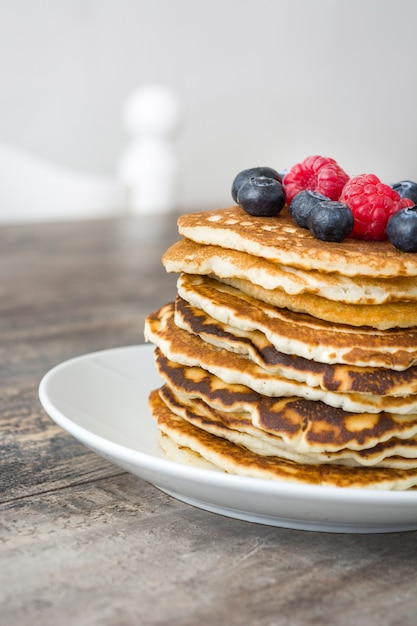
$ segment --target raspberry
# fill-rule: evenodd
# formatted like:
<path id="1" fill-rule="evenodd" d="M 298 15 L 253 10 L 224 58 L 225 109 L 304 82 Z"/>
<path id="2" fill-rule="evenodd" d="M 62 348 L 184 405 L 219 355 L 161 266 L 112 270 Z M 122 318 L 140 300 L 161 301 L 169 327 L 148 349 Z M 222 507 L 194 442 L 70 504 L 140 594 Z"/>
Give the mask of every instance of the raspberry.
<path id="1" fill-rule="evenodd" d="M 412 207 L 417 205 L 415 203 L 411 198 L 408 198 L 402 197 L 400 203 L 399 207 L 400 209 Z"/>
<path id="2" fill-rule="evenodd" d="M 309 156 L 303 161 L 295 165 L 286 173 L 283 181 L 286 193 L 287 203 L 289 205 L 296 194 L 304 190 L 310 190 L 324 195 L 331 200 L 338 200 L 341 192 L 349 177 L 334 159 L 321 156 Z"/>
<path id="3" fill-rule="evenodd" d="M 352 211 L 354 218 L 354 226 L 350 236 L 359 239 L 381 241 L 387 238 L 386 229 L 389 218 L 397 211 L 409 205 L 410 200 L 401 198 L 399 194 L 389 186 L 381 182 L 378 177 L 372 174 L 363 174 L 352 178 L 347 182 L 340 197 L 340 201 L 348 205 Z"/>

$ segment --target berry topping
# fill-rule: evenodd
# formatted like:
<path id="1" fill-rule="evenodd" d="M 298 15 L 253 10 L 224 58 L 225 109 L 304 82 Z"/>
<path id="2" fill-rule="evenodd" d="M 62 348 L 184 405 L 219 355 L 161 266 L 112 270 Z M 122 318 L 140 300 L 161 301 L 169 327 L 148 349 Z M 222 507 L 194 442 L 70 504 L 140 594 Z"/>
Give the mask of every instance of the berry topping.
<path id="1" fill-rule="evenodd" d="M 346 204 L 336 201 L 326 200 L 315 204 L 311 210 L 308 219 L 308 226 L 312 234 L 317 238 L 324 241 L 337 242 L 343 241 L 352 231 L 354 221 L 352 211 Z"/>
<path id="2" fill-rule="evenodd" d="M 304 190 L 311 190 L 322 194 L 333 200 L 338 200 L 341 192 L 349 177 L 334 159 L 320 156 L 309 156 L 303 161 L 293 166 L 286 174 L 283 181 L 287 199 L 289 205 L 296 194 Z"/>
<path id="3" fill-rule="evenodd" d="M 417 183 L 408 180 L 404 180 L 399 182 L 392 185 L 392 187 L 402 198 L 406 198 L 410 199 L 415 203 L 417 203 Z"/>
<path id="4" fill-rule="evenodd" d="M 405 208 L 398 211 L 389 219 L 387 227 L 387 235 L 389 240 L 395 247 L 404 252 L 417 252 L 417 208 L 415 205 L 412 207 Z"/>
<path id="5" fill-rule="evenodd" d="M 290 205 L 290 212 L 292 217 L 299 226 L 308 229 L 308 218 L 312 209 L 317 203 L 328 200 L 329 198 L 319 193 L 309 190 L 305 190 L 298 193 L 293 199 Z"/>
<path id="6" fill-rule="evenodd" d="M 378 177 L 372 174 L 363 174 L 350 179 L 346 184 L 340 197 L 340 201 L 345 203 L 351 208 L 354 218 L 354 225 L 351 237 L 359 239 L 381 241 L 387 239 L 386 229 L 389 218 L 397 211 L 404 207 L 404 202 L 396 191 L 389 186 L 381 182 Z"/>
<path id="7" fill-rule="evenodd" d="M 274 169 L 269 167 L 256 167 L 252 168 L 246 169 L 237 174 L 233 182 L 231 191 L 232 195 L 234 201 L 237 202 L 237 197 L 239 189 L 242 185 L 254 177 L 258 177 L 262 176 L 274 179 L 281 183 L 282 181 L 281 175 Z"/>
<path id="8" fill-rule="evenodd" d="M 277 215 L 281 210 L 285 204 L 285 193 L 281 184 L 275 179 L 263 176 L 252 177 L 240 186 L 237 196 L 237 202 L 241 208 L 249 214 L 255 216 L 262 216 L 271 217 Z"/>

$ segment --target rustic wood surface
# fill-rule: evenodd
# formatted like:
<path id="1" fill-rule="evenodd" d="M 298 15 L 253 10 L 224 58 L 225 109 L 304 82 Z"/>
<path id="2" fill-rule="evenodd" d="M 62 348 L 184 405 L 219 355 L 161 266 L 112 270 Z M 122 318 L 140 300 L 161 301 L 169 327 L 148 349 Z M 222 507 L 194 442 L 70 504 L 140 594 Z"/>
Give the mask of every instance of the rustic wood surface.
<path id="1" fill-rule="evenodd" d="M 166 218 L 135 218 L 59 224 L 4 226 L 0 228 L 0 394 L 0 624 L 6 626 L 96 626 L 154 626 L 237 625 L 260 626 L 316 625 L 369 626 L 415 626 L 417 611 L 417 532 L 370 535 L 326 534 L 275 528 L 221 517 L 178 502 L 149 484 L 119 469 L 75 441 L 46 415 L 39 402 L 36 388 L 45 372 L 65 359 L 95 350 L 141 343 L 145 315 L 174 297 L 176 277 L 167 275 L 159 260 L 164 249 L 177 238 L 174 215 Z"/>

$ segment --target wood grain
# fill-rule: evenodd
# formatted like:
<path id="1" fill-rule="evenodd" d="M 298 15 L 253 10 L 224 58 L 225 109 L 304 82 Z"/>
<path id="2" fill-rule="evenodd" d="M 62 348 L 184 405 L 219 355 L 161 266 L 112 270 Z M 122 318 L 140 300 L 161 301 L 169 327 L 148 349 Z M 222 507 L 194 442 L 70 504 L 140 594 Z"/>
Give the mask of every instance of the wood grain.
<path id="1" fill-rule="evenodd" d="M 221 517 L 183 504 L 139 479 L 125 473 L 84 447 L 53 423 L 40 406 L 36 389 L 44 373 L 63 360 L 95 350 L 141 343 L 144 316 L 174 297 L 176 277 L 167 275 L 159 260 L 165 248 L 177 238 L 174 216 L 1 227 L 0 236 L 0 624 L 10 626 L 96 626 L 152 626 L 239 625 L 262 626 L 315 625 L 366 626 L 415 626 L 417 577 L 417 532 L 376 535 L 322 534 L 274 528 Z"/>

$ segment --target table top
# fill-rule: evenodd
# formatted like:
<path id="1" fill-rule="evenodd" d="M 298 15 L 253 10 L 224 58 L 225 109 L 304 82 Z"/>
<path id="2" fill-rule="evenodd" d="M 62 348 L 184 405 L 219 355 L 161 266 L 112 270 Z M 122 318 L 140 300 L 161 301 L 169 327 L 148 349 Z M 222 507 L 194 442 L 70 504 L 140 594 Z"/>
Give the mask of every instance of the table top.
<path id="1" fill-rule="evenodd" d="M 146 315 L 174 297 L 176 276 L 166 274 L 159 259 L 167 246 L 178 238 L 175 215 L 31 225 L 9 225 L 0 227 L 0 394 L 0 623 L 12 626 L 103 625 L 230 625 L 388 625 L 415 626 L 417 610 L 417 532 L 378 534 L 319 533 L 272 527 L 228 518 L 181 503 L 148 483 L 124 471 L 82 445 L 53 422 L 43 410 L 38 399 L 38 384 L 50 368 L 72 357 L 102 349 L 143 343 L 143 325 Z"/>

